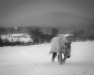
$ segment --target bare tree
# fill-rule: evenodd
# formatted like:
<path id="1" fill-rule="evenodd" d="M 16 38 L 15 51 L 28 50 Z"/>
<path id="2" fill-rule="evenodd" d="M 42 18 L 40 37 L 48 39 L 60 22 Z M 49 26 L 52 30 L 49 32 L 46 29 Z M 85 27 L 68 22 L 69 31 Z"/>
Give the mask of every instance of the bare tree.
<path id="1" fill-rule="evenodd" d="M 51 31 L 51 35 L 56 36 L 58 34 L 58 30 L 55 28 L 54 27 Z"/>

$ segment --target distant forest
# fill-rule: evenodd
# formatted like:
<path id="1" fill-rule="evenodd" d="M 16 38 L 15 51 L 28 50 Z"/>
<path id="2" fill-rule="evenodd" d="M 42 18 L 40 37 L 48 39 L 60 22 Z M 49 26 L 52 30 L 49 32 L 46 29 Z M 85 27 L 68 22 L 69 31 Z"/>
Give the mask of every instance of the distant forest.
<path id="1" fill-rule="evenodd" d="M 76 40 L 83 41 L 90 40 L 94 40 L 94 34 L 93 30 L 80 29 L 65 27 L 44 27 L 30 26 L 23 26 L 19 27 L 0 27 L 0 36 L 4 34 L 8 34 L 23 33 L 28 33 L 31 37 L 32 39 L 33 37 L 34 43 L 34 44 L 48 42 L 50 42 L 51 38 L 52 38 L 57 35 L 60 34 L 73 34 L 76 39 Z"/>

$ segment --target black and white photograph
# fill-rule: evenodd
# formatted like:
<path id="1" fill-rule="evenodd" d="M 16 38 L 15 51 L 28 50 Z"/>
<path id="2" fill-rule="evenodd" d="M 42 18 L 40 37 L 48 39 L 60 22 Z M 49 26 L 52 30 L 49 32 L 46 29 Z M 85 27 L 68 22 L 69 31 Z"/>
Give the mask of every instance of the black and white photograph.
<path id="1" fill-rule="evenodd" d="M 0 75 L 94 75 L 94 0 L 0 0 Z"/>

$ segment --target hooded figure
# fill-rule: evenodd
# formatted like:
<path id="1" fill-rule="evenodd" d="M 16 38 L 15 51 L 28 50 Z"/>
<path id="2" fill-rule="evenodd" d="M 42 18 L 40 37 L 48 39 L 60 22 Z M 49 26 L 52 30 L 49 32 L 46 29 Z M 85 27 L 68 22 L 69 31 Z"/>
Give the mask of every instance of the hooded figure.
<path id="1" fill-rule="evenodd" d="M 63 34 L 60 35 L 60 36 L 52 38 L 51 43 L 51 48 L 50 55 L 52 52 L 52 60 L 53 62 L 57 54 L 58 56 L 58 60 L 61 65 L 64 61 L 65 62 L 66 59 L 70 57 L 70 51 L 71 53 L 70 46 L 71 43 L 68 42 L 66 38 L 65 38 Z M 62 61 L 62 52 L 64 55 L 64 59 Z"/>

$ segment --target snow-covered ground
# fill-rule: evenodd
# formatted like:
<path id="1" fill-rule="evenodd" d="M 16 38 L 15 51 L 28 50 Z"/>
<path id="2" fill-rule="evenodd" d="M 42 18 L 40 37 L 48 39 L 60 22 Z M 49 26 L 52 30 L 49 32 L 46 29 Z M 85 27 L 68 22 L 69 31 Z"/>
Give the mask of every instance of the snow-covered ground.
<path id="1" fill-rule="evenodd" d="M 72 46 L 71 58 L 67 59 L 65 63 L 63 65 L 59 65 L 57 61 L 57 60 L 56 58 L 56 62 L 51 62 L 51 55 L 49 54 L 50 48 L 50 44 L 46 44 L 30 46 L 22 46 L 6 47 L 0 47 L 0 75 L 94 75 L 94 41 L 89 41 L 85 42 L 74 42 L 70 45 Z"/>

